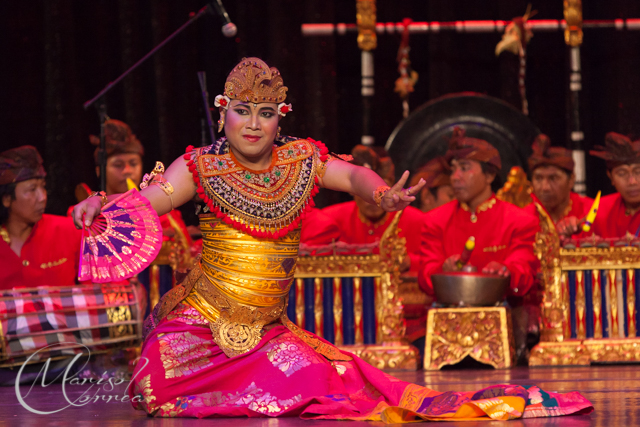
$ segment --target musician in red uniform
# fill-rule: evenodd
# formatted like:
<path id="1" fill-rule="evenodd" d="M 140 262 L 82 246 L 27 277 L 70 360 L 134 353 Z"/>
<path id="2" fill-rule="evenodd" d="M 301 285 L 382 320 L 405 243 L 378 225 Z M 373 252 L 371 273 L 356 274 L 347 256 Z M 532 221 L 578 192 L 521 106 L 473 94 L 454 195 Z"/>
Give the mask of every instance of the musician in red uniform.
<path id="1" fill-rule="evenodd" d="M 424 179 L 426 183 L 416 198 L 416 206 L 423 212 L 427 212 L 445 204 L 454 199 L 454 194 L 450 182 L 449 173 L 450 175 L 449 167 L 444 157 L 438 157 L 431 160 L 415 172 L 412 176 L 410 185 L 413 186 L 417 185 L 420 179 Z"/>
<path id="2" fill-rule="evenodd" d="M 31 146 L 23 146 L 0 153 L 0 233 L 2 237 L 0 244 L 0 289 L 9 289 L 15 287 L 56 286 L 70 286 L 76 283 L 81 237 L 81 231 L 76 229 L 71 218 L 46 214 L 47 192 L 45 186 L 45 172 L 42 159 L 36 148 Z"/>
<path id="3" fill-rule="evenodd" d="M 575 183 L 574 164 L 571 151 L 561 147 L 551 147 L 549 138 L 545 134 L 540 134 L 536 138 L 532 146 L 533 153 L 528 160 L 534 198 L 545 210 L 555 224 L 564 218 L 573 216 L 580 218 L 585 217 L 593 203 L 593 199 L 581 196 L 571 191 Z M 535 216 L 539 215 L 533 203 L 526 206 L 525 210 Z"/>
<path id="4" fill-rule="evenodd" d="M 491 185 L 501 168 L 501 161 L 498 151 L 486 141 L 467 137 L 462 129 L 455 128 L 446 157 L 452 167 L 451 182 L 457 200 L 453 201 L 425 214 L 424 225 L 422 230 L 421 254 L 425 262 L 419 273 L 419 285 L 429 294 L 433 294 L 431 274 L 458 270 L 457 262 L 469 237 L 475 237 L 475 247 L 468 262 L 482 272 L 510 276 L 510 294 L 520 296 L 525 295 L 534 283 L 538 262 L 532 249 L 537 229 L 537 219 L 514 205 L 496 199 L 491 189 Z"/>
<path id="5" fill-rule="evenodd" d="M 457 200 L 453 201 L 425 214 L 422 236 L 421 253 L 425 262 L 419 273 L 419 285 L 429 294 L 433 295 L 432 274 L 460 270 L 459 262 L 466 242 L 472 235 L 475 239 L 475 246 L 467 262 L 484 273 L 510 277 L 509 303 L 513 308 L 514 334 L 518 363 L 525 363 L 527 359 L 528 335 L 532 333 L 534 342 L 537 334 L 537 318 L 535 314 L 535 305 L 527 302 L 531 296 L 529 291 L 536 285 L 536 273 L 539 263 L 533 251 L 533 246 L 538 226 L 538 219 L 512 204 L 498 200 L 492 192 L 491 185 L 501 168 L 501 161 L 498 151 L 486 141 L 467 137 L 462 129 L 455 128 L 445 157 L 451 164 L 451 183 Z"/>
<path id="6" fill-rule="evenodd" d="M 354 195 L 354 201 L 342 203 L 330 206 L 321 210 L 338 225 L 340 232 L 340 240 L 346 243 L 354 244 L 373 243 L 380 239 L 394 218 L 393 213 L 386 212 L 378 206 L 369 204 L 359 197 Z M 424 214 L 416 208 L 410 206 L 404 209 L 398 225 L 400 230 L 399 236 L 406 238 L 406 246 L 408 254 L 403 269 L 417 271 L 421 263 L 419 252 L 420 244 L 419 230 L 422 225 Z M 387 152 L 380 148 L 375 148 L 358 145 L 352 151 L 353 158 L 352 163 L 372 169 L 388 183 L 392 185 L 395 180 L 393 163 Z"/>
<path id="7" fill-rule="evenodd" d="M 129 190 L 127 179 L 131 180 L 139 188 L 143 177 L 143 165 L 144 147 L 132 131 L 129 125 L 119 120 L 109 119 L 104 124 L 106 152 L 106 196 L 123 193 Z M 163 255 L 170 244 L 176 242 L 178 269 L 191 268 L 190 261 L 191 257 L 201 246 L 193 243 L 190 232 L 194 233 L 199 229 L 195 227 L 188 228 L 185 223 L 179 210 L 175 209 L 164 215 L 160 216 L 160 221 L 163 231 L 163 249 L 159 256 Z M 173 270 L 169 264 L 159 265 L 157 276 L 153 274 L 150 266 L 138 275 L 138 279 L 143 285 L 149 297 L 145 315 L 149 313 L 159 298 L 173 287 Z M 90 135 L 90 142 L 97 147 L 94 153 L 94 160 L 98 166 L 99 136 Z M 99 177 L 99 167 L 96 165 L 96 172 Z"/>
<path id="8" fill-rule="evenodd" d="M 632 141 L 626 136 L 611 132 L 606 135 L 604 147 L 596 145 L 597 149 L 589 153 L 606 161 L 607 175 L 618 192 L 601 198 L 596 218 L 592 226 L 593 234 L 605 238 L 620 238 L 629 235 L 637 236 L 640 229 L 640 140 Z M 579 224 L 581 217 L 573 216 L 565 219 L 558 224 L 558 231 L 566 236 L 579 232 Z"/>
<path id="9" fill-rule="evenodd" d="M 139 187 L 142 177 L 144 147 L 133 133 L 129 125 L 119 120 L 110 119 L 105 122 L 106 156 L 106 195 L 119 194 L 128 191 L 127 179 L 131 179 L 135 185 Z M 165 240 L 173 238 L 177 232 L 182 232 L 189 245 L 192 245 L 191 237 L 179 211 L 174 209 L 168 214 L 160 217 L 162 227 Z M 100 142 L 99 137 L 91 134 L 89 142 L 98 147 Z M 99 148 L 95 148 L 94 159 L 97 166 Z M 96 167 L 96 172 L 99 177 L 99 166 Z"/>

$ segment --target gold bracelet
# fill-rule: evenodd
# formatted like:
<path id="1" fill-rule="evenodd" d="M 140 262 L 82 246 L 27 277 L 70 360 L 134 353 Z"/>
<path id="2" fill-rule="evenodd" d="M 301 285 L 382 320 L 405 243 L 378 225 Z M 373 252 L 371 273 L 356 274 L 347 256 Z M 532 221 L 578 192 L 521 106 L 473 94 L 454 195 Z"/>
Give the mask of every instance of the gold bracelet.
<path id="1" fill-rule="evenodd" d="M 373 191 L 373 199 L 375 203 L 378 207 L 381 207 L 381 203 L 384 196 L 390 189 L 390 187 L 385 185 L 386 186 L 380 186 Z"/>
<path id="2" fill-rule="evenodd" d="M 150 174 L 145 174 L 142 181 L 140 185 L 141 190 L 148 187 L 150 185 L 157 185 L 163 190 L 166 195 L 170 197 L 171 205 L 171 209 L 174 210 L 174 205 L 172 197 L 172 193 L 174 192 L 174 188 L 163 176 L 165 170 L 164 166 L 162 162 L 157 161 L 155 167 Z"/>
<path id="3" fill-rule="evenodd" d="M 103 191 L 94 191 L 94 192 L 90 194 L 87 198 L 97 197 L 97 196 L 101 197 L 101 208 L 105 206 L 108 202 L 108 199 L 105 192 Z"/>

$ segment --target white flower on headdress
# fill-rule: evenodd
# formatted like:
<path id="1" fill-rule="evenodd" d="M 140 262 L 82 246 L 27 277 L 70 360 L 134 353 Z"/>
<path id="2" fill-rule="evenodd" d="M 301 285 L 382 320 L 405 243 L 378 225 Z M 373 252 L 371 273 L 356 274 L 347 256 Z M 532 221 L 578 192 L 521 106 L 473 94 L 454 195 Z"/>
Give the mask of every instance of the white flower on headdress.
<path id="1" fill-rule="evenodd" d="M 227 110 L 231 101 L 226 95 L 217 95 L 215 98 L 214 103 L 215 107 L 221 107 Z"/>
<path id="2" fill-rule="evenodd" d="M 278 105 L 278 113 L 279 115 L 284 117 L 288 113 L 294 111 L 292 110 L 292 106 L 291 104 L 287 104 L 283 102 L 279 104 Z"/>

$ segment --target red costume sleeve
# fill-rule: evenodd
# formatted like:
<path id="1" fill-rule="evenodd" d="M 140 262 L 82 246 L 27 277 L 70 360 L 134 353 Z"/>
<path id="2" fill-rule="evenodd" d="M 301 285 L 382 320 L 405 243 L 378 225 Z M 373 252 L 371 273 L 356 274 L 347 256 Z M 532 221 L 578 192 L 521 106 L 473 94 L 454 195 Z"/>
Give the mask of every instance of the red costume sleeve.
<path id="1" fill-rule="evenodd" d="M 408 255 L 411 261 L 410 271 L 419 272 L 420 268 L 424 261 L 424 259 L 421 253 L 421 240 L 420 231 L 424 223 L 425 215 L 423 212 L 416 208 L 410 206 L 405 208 L 399 222 L 399 227 L 401 231 L 400 236 L 405 237 L 406 241 L 406 247 Z"/>
<path id="2" fill-rule="evenodd" d="M 309 211 L 302 222 L 301 235 L 301 242 L 310 245 L 323 245 L 330 244 L 335 241 L 339 241 L 341 236 L 340 229 L 333 219 L 318 209 L 313 208 L 310 212 Z"/>
<path id="3" fill-rule="evenodd" d="M 59 216 L 44 214 L 41 220 L 35 224 L 31 233 L 22 247 L 20 255 L 16 255 L 7 243 L 0 241 L 0 289 L 9 289 L 15 287 L 57 286 L 71 286 L 76 283 L 82 235 L 82 231 L 76 229 L 71 218 Z"/>
<path id="4" fill-rule="evenodd" d="M 511 276 L 510 286 L 513 295 L 520 296 L 525 295 L 535 282 L 539 262 L 533 251 L 533 246 L 535 242 L 535 238 L 538 228 L 538 219 L 529 215 L 524 215 L 516 220 L 520 223 L 514 228 L 508 246 L 508 254 L 502 263 L 508 268 Z"/>
<path id="5" fill-rule="evenodd" d="M 597 215 L 592 228 L 593 233 L 603 238 L 620 238 L 625 236 L 627 232 L 635 235 L 640 228 L 640 210 L 631 215 L 627 215 L 624 203 L 620 193 L 615 193 L 601 198 Z"/>
<path id="6" fill-rule="evenodd" d="M 420 287 L 429 295 L 434 295 L 433 288 L 430 276 L 441 271 L 444 262 L 448 256 L 445 252 L 444 243 L 444 229 L 448 221 L 452 216 L 457 205 L 457 202 L 451 202 L 425 214 L 424 221 L 421 231 L 421 242 L 419 254 L 422 264 L 419 273 L 418 279 Z"/>

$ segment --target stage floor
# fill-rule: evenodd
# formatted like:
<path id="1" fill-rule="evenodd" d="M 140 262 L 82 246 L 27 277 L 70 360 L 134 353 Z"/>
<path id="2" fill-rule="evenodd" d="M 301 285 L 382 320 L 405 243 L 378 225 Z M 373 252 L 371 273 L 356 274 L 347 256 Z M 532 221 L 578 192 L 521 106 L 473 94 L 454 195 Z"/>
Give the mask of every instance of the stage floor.
<path id="1" fill-rule="evenodd" d="M 548 391 L 561 392 L 580 391 L 594 404 L 595 410 L 591 415 L 508 421 L 508 427 L 552 425 L 568 427 L 604 426 L 608 427 L 640 425 L 640 366 L 634 365 L 563 368 L 519 368 L 508 370 L 452 370 L 433 372 L 393 372 L 398 378 L 443 391 L 451 390 L 464 391 L 476 390 L 493 384 L 536 384 Z M 130 403 L 114 402 L 89 403 L 81 407 L 70 407 L 48 415 L 40 415 L 30 412 L 19 403 L 14 387 L 0 387 L 0 426 L 42 427 L 47 426 L 169 426 L 173 427 L 210 425 L 242 427 L 256 426 L 271 427 L 291 427 L 295 426 L 314 427 L 341 426 L 345 427 L 380 426 L 380 423 L 336 421 L 305 421 L 298 419 L 218 419 L 208 420 L 186 419 L 155 419 L 147 417 L 144 413 L 132 409 Z M 58 410 L 68 405 L 64 398 L 61 384 L 53 384 L 44 388 L 39 384 L 30 391 L 28 386 L 22 386 L 21 391 L 24 401 L 35 409 L 45 412 Z M 504 425 L 496 421 L 450 423 L 445 425 L 486 426 Z M 80 396 L 78 388 L 66 386 L 70 401 Z M 124 388 L 124 384 L 117 387 L 114 393 Z"/>

